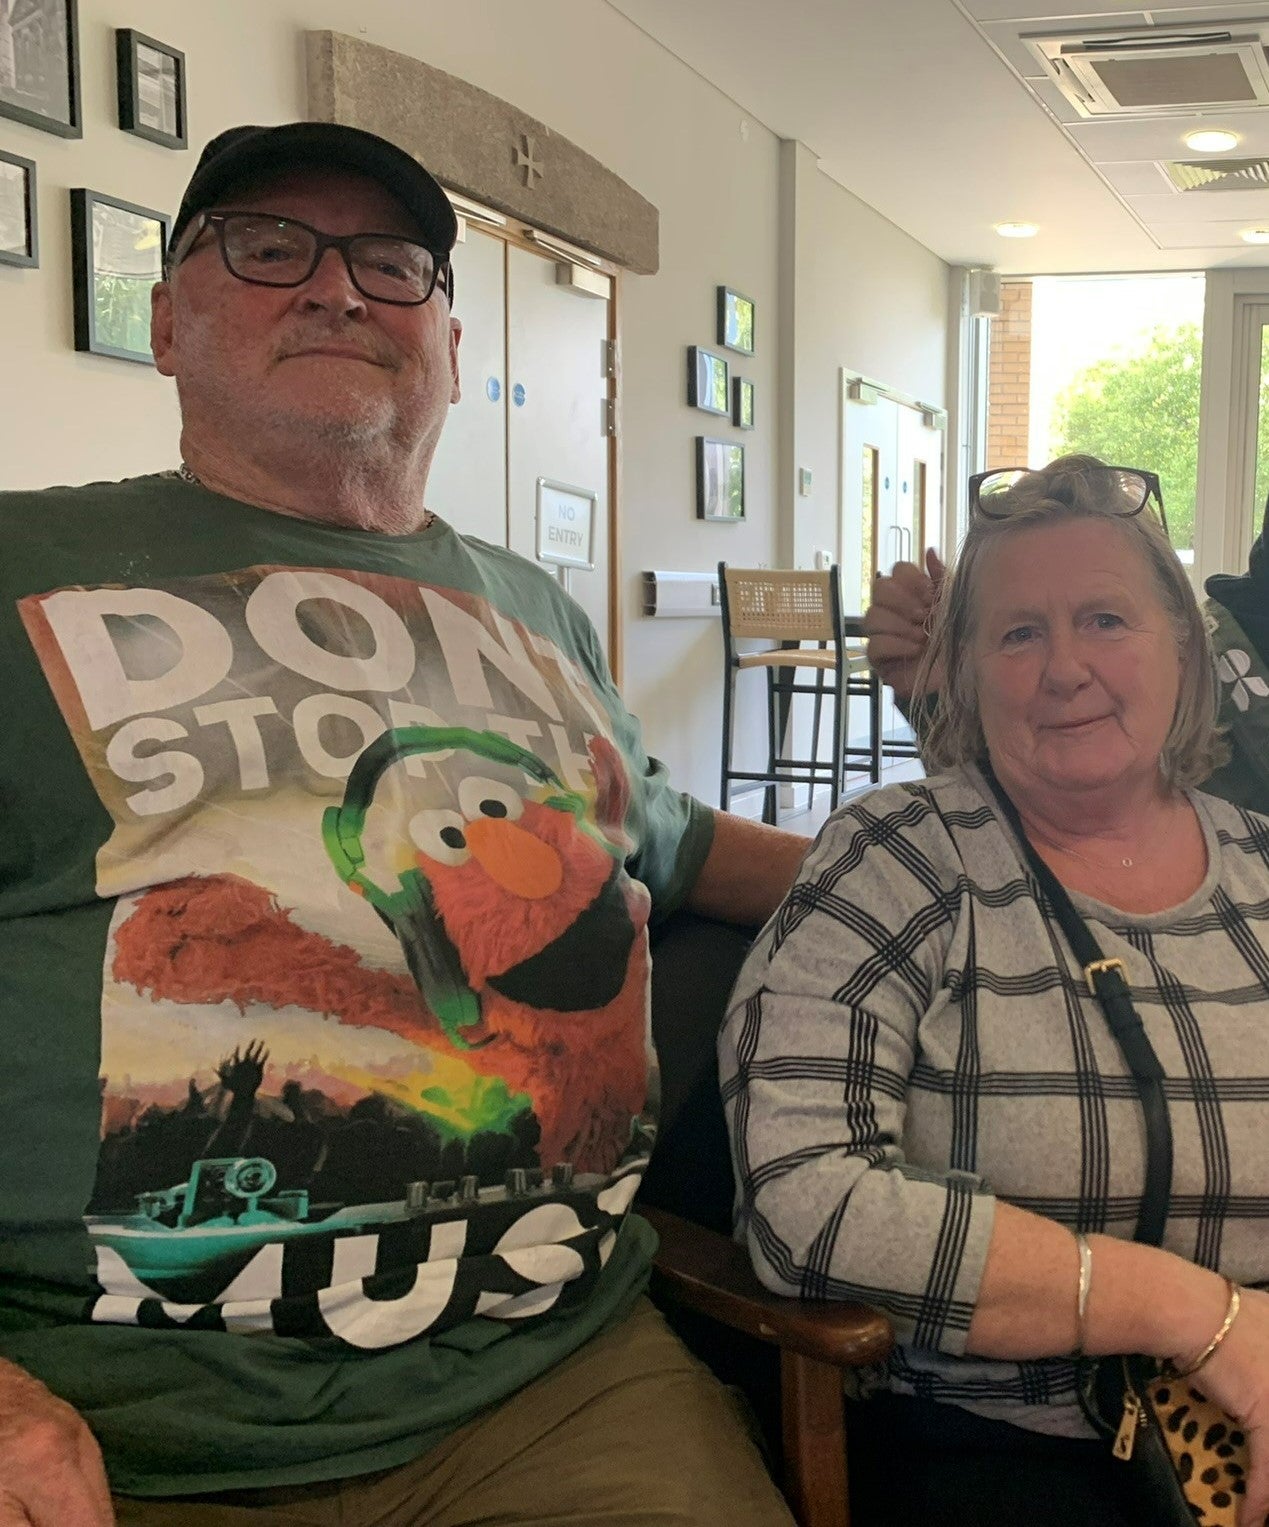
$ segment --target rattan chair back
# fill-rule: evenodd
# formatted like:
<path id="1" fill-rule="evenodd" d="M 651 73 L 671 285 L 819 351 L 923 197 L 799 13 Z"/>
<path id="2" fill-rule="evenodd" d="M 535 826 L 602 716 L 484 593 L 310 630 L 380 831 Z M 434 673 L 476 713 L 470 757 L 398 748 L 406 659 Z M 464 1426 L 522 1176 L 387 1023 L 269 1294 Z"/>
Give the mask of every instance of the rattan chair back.
<path id="1" fill-rule="evenodd" d="M 775 641 L 809 641 L 837 643 L 841 638 L 839 607 L 836 587 L 836 569 L 814 570 L 753 569 L 726 567 L 722 573 L 725 579 L 730 632 L 732 639 L 764 638 Z"/>

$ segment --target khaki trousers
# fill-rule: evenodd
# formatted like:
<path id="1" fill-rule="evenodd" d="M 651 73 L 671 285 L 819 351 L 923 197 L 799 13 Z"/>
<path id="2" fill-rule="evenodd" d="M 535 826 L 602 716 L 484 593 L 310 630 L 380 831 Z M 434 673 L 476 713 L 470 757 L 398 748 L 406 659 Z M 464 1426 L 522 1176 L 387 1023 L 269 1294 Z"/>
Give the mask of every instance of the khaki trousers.
<path id="1" fill-rule="evenodd" d="M 497 1408 L 471 1421 L 421 1458 L 394 1470 L 329 1483 L 167 1499 L 115 1498 L 119 1527 L 434 1527 L 583 1527 L 790 1527 L 792 1521 L 729 1394 L 683 1347 L 648 1301 L 642 1299 L 627 1318 Z"/>

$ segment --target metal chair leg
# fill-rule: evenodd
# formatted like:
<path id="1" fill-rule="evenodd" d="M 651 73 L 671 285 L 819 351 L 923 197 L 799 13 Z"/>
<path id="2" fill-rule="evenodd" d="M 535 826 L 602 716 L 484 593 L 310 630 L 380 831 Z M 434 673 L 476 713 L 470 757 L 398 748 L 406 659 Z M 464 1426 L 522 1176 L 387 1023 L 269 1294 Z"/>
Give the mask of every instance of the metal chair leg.
<path id="1" fill-rule="evenodd" d="M 779 738 L 782 734 L 781 725 L 783 719 L 778 701 L 781 700 L 779 670 L 770 666 L 767 670 L 768 685 L 768 776 L 775 775 L 779 753 Z M 778 825 L 778 813 L 777 784 L 773 781 L 764 787 L 763 823 Z"/>
<path id="2" fill-rule="evenodd" d="M 815 674 L 815 690 L 813 700 L 813 712 L 811 738 L 810 765 L 808 772 L 808 810 L 813 809 L 815 792 L 818 776 L 818 753 L 824 692 L 824 669 L 816 669 Z M 830 770 L 830 781 L 833 776 Z"/>
<path id="3" fill-rule="evenodd" d="M 732 750 L 733 711 L 735 680 L 735 668 L 728 662 L 723 698 L 723 722 L 720 791 L 720 809 L 726 811 L 730 809 L 730 774 Z"/>
<path id="4" fill-rule="evenodd" d="M 875 672 L 870 672 L 869 689 L 870 729 L 870 748 L 869 769 L 870 779 L 873 784 L 879 783 L 881 776 L 882 748 L 882 688 L 879 678 Z"/>
<path id="5" fill-rule="evenodd" d="M 845 750 L 847 741 L 850 697 L 848 676 L 844 670 L 840 673 L 834 698 L 833 719 L 833 769 L 831 779 L 831 809 L 835 811 L 839 804 L 844 784 L 845 766 Z"/>

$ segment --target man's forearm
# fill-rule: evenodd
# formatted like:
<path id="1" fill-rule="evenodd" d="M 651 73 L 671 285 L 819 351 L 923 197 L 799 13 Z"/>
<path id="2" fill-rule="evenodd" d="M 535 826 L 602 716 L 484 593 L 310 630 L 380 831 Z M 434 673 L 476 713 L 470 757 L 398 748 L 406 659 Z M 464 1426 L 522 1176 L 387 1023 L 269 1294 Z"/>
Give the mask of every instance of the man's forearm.
<path id="1" fill-rule="evenodd" d="M 687 908 L 700 914 L 746 926 L 756 926 L 766 921 L 787 893 L 810 842 L 809 838 L 716 810 L 714 836 L 710 851 L 686 899 Z"/>

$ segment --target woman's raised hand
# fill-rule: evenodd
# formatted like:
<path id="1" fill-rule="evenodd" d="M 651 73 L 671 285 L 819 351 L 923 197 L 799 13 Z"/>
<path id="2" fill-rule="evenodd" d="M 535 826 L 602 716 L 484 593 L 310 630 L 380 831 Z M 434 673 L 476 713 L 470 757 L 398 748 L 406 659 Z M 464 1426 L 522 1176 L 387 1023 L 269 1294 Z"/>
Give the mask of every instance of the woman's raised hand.
<path id="1" fill-rule="evenodd" d="M 892 686 L 898 699 L 912 698 L 919 665 L 928 643 L 928 618 L 946 570 L 937 553 L 930 548 L 925 554 L 925 570 L 910 562 L 898 562 L 889 575 L 878 575 L 873 584 L 872 600 L 863 622 L 869 662 L 884 684 Z M 938 689 L 942 675 L 932 675 L 931 689 Z"/>

